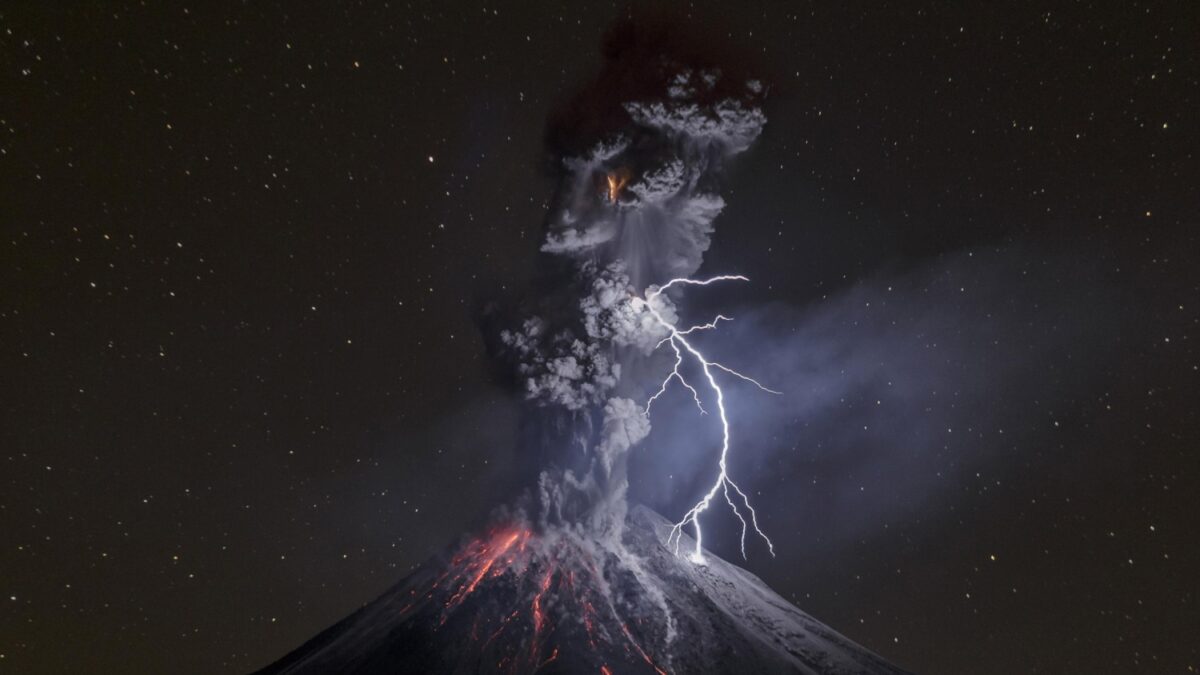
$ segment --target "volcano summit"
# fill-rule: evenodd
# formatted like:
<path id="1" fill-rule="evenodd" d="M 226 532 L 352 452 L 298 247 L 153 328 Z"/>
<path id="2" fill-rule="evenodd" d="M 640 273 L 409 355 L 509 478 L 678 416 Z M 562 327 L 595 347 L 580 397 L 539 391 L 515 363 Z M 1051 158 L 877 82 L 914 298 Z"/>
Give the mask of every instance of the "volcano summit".
<path id="1" fill-rule="evenodd" d="M 814 675 L 904 675 L 902 671 L 805 614 L 746 571 L 707 553 L 705 565 L 694 564 L 667 545 L 672 525 L 650 509 L 636 507 L 630 511 L 620 547 L 570 529 L 556 529 L 540 535 L 521 525 L 498 525 L 427 564 L 375 600 L 264 670 L 259 675 L 330 673 L 535 673 L 806 673 Z"/>

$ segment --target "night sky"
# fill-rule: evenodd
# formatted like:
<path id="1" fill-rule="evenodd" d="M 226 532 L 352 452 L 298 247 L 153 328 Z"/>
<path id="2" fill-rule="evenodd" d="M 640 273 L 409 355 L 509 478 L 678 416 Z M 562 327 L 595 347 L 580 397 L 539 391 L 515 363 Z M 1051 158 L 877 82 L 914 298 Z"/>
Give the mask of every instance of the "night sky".
<path id="1" fill-rule="evenodd" d="M 622 3 L 314 3 L 15 3 L 0 12 L 0 672 L 244 672 L 265 665 L 378 594 L 479 522 L 520 487 L 519 400 L 489 357 L 480 318 L 486 306 L 517 303 L 530 286 L 553 186 L 545 120 L 597 72 L 604 30 L 631 10 Z M 738 390 L 746 450 L 736 466 L 779 555 L 752 546 L 746 567 L 812 615 L 901 666 L 919 673 L 1188 673 L 1200 668 L 1200 515 L 1198 188 L 1199 13 L 1191 3 L 903 4 L 710 2 L 672 10 L 671 21 L 706 37 L 769 84 L 764 135 L 726 170 L 724 211 L 702 272 L 748 274 L 754 283 L 695 299 L 697 315 L 714 308 L 742 318 L 711 344 L 786 394 L 766 401 Z M 675 519 L 694 500 L 698 484 L 663 451 L 689 431 L 686 419 L 661 421 L 632 465 L 632 495 Z M 738 561 L 735 528 L 714 515 L 713 550 Z"/>

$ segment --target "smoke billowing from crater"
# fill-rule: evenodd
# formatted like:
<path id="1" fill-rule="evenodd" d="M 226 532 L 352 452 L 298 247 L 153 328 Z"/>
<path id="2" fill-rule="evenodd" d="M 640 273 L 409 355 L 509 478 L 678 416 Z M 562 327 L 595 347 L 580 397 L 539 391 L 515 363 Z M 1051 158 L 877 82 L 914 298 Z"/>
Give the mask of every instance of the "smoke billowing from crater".
<path id="1" fill-rule="evenodd" d="M 763 83 L 713 61 L 704 50 L 667 25 L 620 24 L 611 31 L 604 47 L 605 62 L 598 76 L 555 115 L 547 135 L 559 180 L 541 248 L 547 267 L 559 276 L 526 316 L 509 324 L 500 334 L 503 355 L 514 363 L 519 387 L 530 405 L 529 418 L 540 448 L 539 518 L 584 525 L 615 536 L 625 517 L 626 453 L 650 433 L 650 422 L 644 402 L 653 389 L 650 379 L 670 372 L 669 361 L 653 353 L 667 341 L 678 316 L 671 294 L 656 295 L 654 314 L 644 300 L 648 288 L 697 273 L 724 202 L 719 193 L 721 174 L 730 159 L 750 147 L 767 121 L 759 106 L 766 92 Z"/>

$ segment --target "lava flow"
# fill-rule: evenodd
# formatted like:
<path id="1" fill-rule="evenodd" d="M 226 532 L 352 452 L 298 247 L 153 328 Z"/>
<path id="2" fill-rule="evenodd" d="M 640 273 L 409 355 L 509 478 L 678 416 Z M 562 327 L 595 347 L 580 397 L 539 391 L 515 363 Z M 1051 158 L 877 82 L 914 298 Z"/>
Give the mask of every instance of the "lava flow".
<path id="1" fill-rule="evenodd" d="M 409 602 L 399 610 L 402 616 L 415 616 L 426 608 L 439 614 L 435 630 L 443 630 L 457 613 L 473 614 L 468 637 L 481 663 L 493 663 L 496 669 L 511 673 L 534 672 L 564 657 L 562 643 L 586 644 L 597 667 L 616 667 L 603 662 L 604 647 L 618 647 L 632 663 L 643 662 L 650 672 L 666 675 L 623 616 L 615 602 L 601 591 L 609 586 L 593 553 L 568 535 L 558 536 L 552 544 L 525 528 L 501 527 L 465 544 L 451 559 L 446 571 L 422 587 L 409 590 Z M 503 606 L 495 606 L 496 599 L 503 599 Z M 573 632 L 582 640 L 569 640 Z"/>

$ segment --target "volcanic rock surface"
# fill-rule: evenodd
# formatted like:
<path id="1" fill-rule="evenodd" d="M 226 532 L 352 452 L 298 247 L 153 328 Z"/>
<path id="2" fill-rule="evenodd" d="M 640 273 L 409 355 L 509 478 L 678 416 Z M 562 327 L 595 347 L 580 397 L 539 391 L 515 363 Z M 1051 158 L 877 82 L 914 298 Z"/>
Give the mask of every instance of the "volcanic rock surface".
<path id="1" fill-rule="evenodd" d="M 828 675 L 903 675 L 902 671 L 799 610 L 751 574 L 708 553 L 702 565 L 688 559 L 689 542 L 684 536 L 679 555 L 667 543 L 672 525 L 648 508 L 634 507 L 618 543 L 587 535 L 584 531 L 561 525 L 536 531 L 524 525 L 496 526 L 428 563 L 381 596 L 260 672 L 264 674 L 303 673 L 602 673 L 802 673 Z"/>

